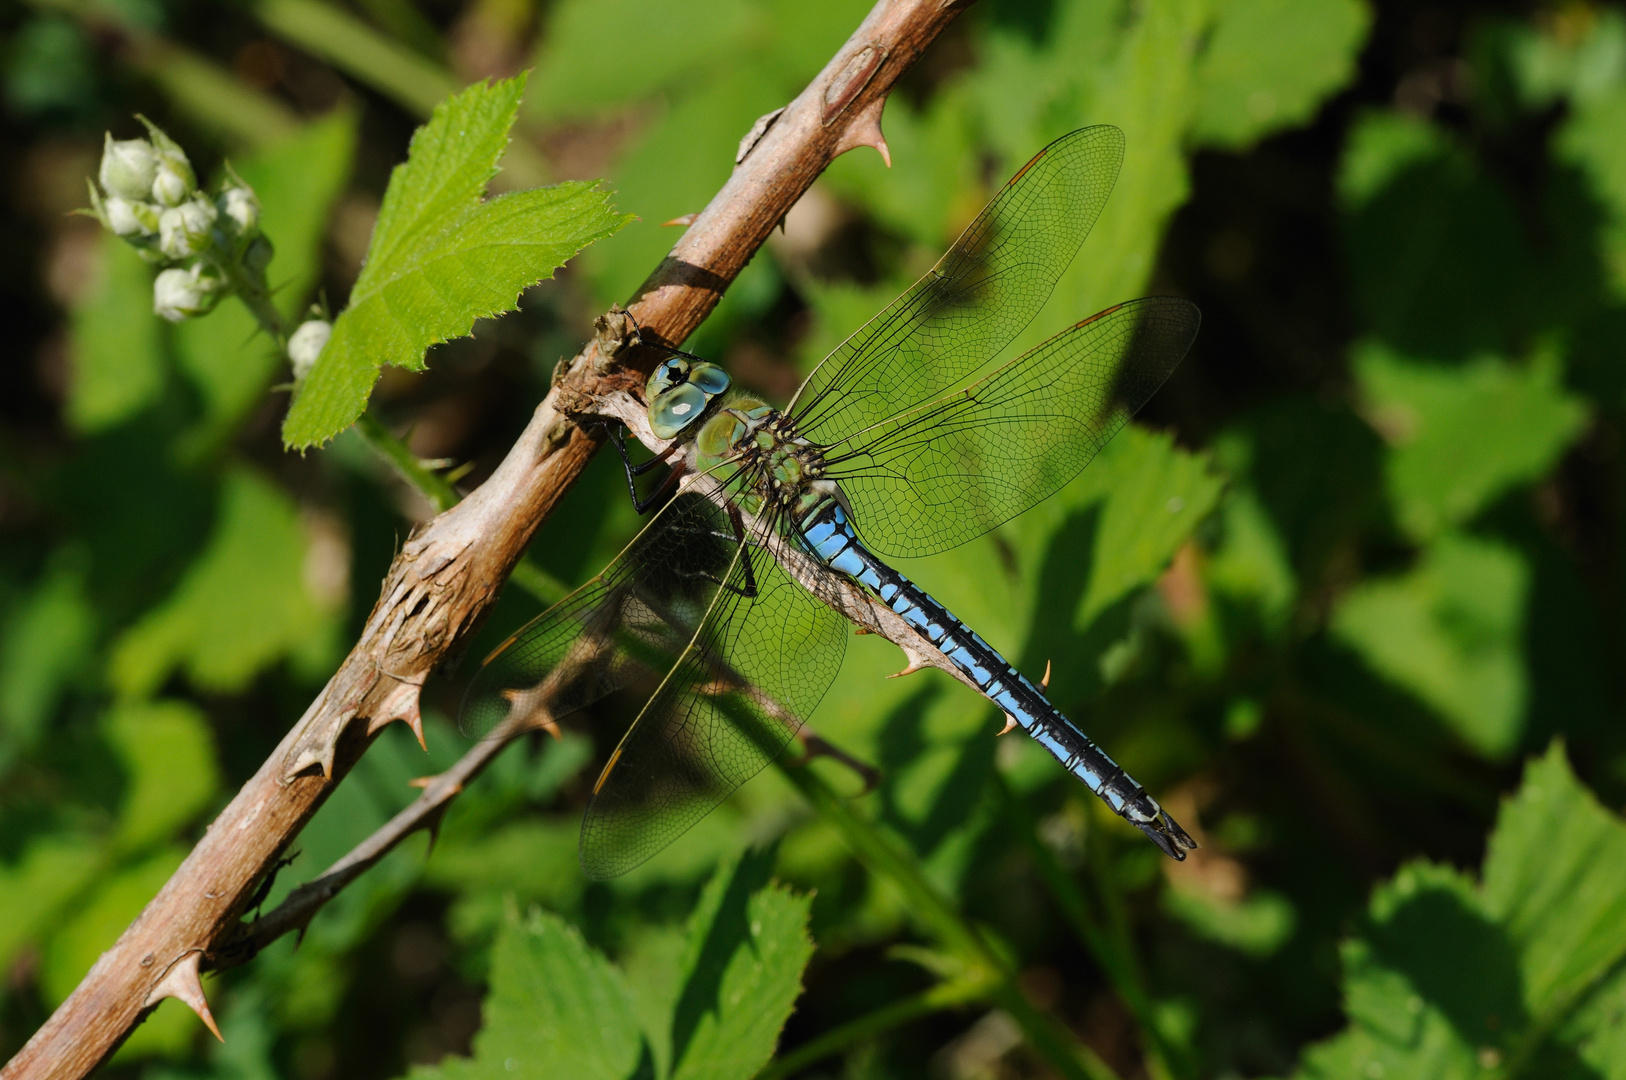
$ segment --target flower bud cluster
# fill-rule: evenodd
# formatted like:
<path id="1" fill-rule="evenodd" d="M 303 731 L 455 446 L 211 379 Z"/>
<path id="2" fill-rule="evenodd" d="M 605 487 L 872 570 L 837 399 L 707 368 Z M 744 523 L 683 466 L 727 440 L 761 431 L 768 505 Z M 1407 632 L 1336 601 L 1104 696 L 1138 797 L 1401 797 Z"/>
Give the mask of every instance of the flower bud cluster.
<path id="1" fill-rule="evenodd" d="M 231 291 L 265 293 L 265 269 L 271 257 L 271 244 L 260 232 L 260 205 L 253 191 L 228 169 L 228 178 L 213 196 L 202 191 L 184 150 L 157 126 L 141 117 L 149 132 L 148 139 L 115 140 L 107 134 L 96 183 L 90 183 L 91 212 L 111 231 L 131 244 L 149 261 L 165 267 L 154 283 L 154 312 L 174 322 L 206 312 Z"/>

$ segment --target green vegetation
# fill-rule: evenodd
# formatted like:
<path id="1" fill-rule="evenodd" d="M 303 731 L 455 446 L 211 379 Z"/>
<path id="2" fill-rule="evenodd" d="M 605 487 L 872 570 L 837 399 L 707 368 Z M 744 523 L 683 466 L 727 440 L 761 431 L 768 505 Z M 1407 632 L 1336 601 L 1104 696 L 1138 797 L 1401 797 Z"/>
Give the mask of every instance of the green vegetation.
<path id="1" fill-rule="evenodd" d="M 1183 369 L 1077 481 L 987 538 L 902 567 L 1034 677 L 1051 665 L 1050 694 L 1203 841 L 1187 864 L 1169 862 L 975 697 L 931 671 L 893 682 L 898 649 L 861 636 L 810 725 L 881 776 L 873 790 L 828 756 L 765 772 L 666 851 L 621 879 L 589 883 L 575 861 L 581 807 L 639 696 L 619 695 L 568 721 L 563 739 L 516 743 L 451 805 L 434 843 L 415 835 L 291 937 L 205 985 L 226 1042 L 169 1000 L 121 1048 L 107 1075 L 179 1080 L 533 1076 L 611 1080 L 812 1076 L 1600 1080 L 1626 1079 L 1626 683 L 1626 517 L 1626 15 L 1600 2 L 1428 6 L 1385 0 L 986 0 L 966 11 L 905 79 L 883 118 L 894 167 L 866 148 L 838 159 L 687 344 L 780 403 L 818 359 L 929 265 L 1004 178 L 1051 138 L 1086 123 L 1116 123 L 1128 139 L 1122 178 L 1085 249 L 1017 349 L 1120 299 L 1172 291 L 1201 305 L 1205 327 Z M 699 210 L 730 173 L 739 136 L 813 76 L 869 9 L 849 0 L 271 0 L 210 7 L 173 0 L 38 0 L 0 7 L 6 353 L 0 389 L 0 1054 L 17 1049 L 176 868 L 211 818 L 297 719 L 354 638 L 400 539 L 490 471 L 600 311 L 643 281 L 678 235 L 659 223 Z M 594 574 L 638 528 L 616 460 L 603 454 L 545 526 L 462 663 L 425 689 L 426 754 L 399 724 L 386 731 L 293 845 L 263 911 L 365 839 L 468 747 L 451 722 L 473 665 L 553 594 Z M 107 131 L 169 151 L 137 109 L 191 158 L 99 179 L 99 210 L 135 247 L 80 215 Z M 331 322 L 325 349 L 298 332 Z"/>

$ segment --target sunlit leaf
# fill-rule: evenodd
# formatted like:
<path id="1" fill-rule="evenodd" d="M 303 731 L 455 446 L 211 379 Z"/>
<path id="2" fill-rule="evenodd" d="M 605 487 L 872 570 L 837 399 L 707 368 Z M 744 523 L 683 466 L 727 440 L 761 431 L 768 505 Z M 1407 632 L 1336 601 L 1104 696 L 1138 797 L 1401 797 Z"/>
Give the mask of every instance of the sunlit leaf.
<path id="1" fill-rule="evenodd" d="M 809 901 L 766 881 L 769 860 L 759 856 L 724 865 L 704 891 L 684 934 L 650 935 L 633 981 L 583 940 L 576 928 L 543 911 L 509 922 L 497 939 L 482 1031 L 474 1038 L 474 1056 L 412 1071 L 415 1080 L 495 1077 L 513 1075 L 630 1080 L 634 1075 L 723 1080 L 748 1080 L 767 1062 L 801 986 L 801 973 L 813 949 L 806 932 Z M 657 941 L 661 963 L 652 969 L 650 947 Z"/>
<path id="2" fill-rule="evenodd" d="M 227 473 L 218 518 L 207 549 L 192 566 L 170 597 L 117 640 L 111 663 L 111 678 L 118 692 L 131 699 L 153 692 L 177 665 L 201 688 L 228 691 L 240 689 L 262 669 L 285 656 L 308 656 L 332 647 L 335 625 L 334 597 L 324 595 L 310 573 L 311 545 L 295 508 L 282 492 L 250 470 L 238 468 Z"/>
<path id="3" fill-rule="evenodd" d="M 472 87 L 437 107 L 431 120 L 415 134 L 407 162 L 393 172 L 363 268 L 326 348 L 298 390 L 283 427 L 283 442 L 296 449 L 327 441 L 361 414 L 383 364 L 423 371 L 425 350 L 432 344 L 468 334 L 476 319 L 514 309 L 520 290 L 545 278 L 585 246 L 616 231 L 628 218 L 612 212 L 607 194 L 590 183 L 572 183 L 508 194 L 488 201 L 481 199 L 507 141 L 524 87 L 524 77 Z"/>
<path id="4" fill-rule="evenodd" d="M 161 325 L 153 314 L 153 269 L 138 256 L 133 248 L 112 236 L 103 233 L 94 240 L 92 284 L 73 309 L 71 366 L 73 375 L 66 409 L 70 422 L 80 431 L 94 431 L 109 427 L 152 404 L 162 392 L 165 367 L 160 345 Z"/>
<path id="5" fill-rule="evenodd" d="M 1487 852 L 1481 885 L 1452 868 L 1412 863 L 1374 893 L 1364 925 L 1343 950 L 1347 1031 L 1308 1050 L 1298 1075 L 1306 1079 L 1355 1077 L 1418 1078 L 1474 1077 L 1516 1060 L 1532 1075 L 1565 1080 L 1623 1075 L 1618 1016 L 1609 1006 L 1619 987 L 1593 997 L 1626 956 L 1626 824 L 1602 808 L 1571 772 L 1558 744 L 1526 767 L 1523 787 L 1502 809 Z"/>
<path id="6" fill-rule="evenodd" d="M 87 836 L 70 834 L 49 834 L 36 838 L 21 854 L 0 867 L 0 910 L 8 914 L 0 923 L 0 964 L 9 967 L 23 947 L 36 942 L 57 928 L 63 909 L 94 881 L 105 865 L 104 848 Z"/>
<path id="7" fill-rule="evenodd" d="M 1332 617 L 1333 636 L 1359 653 L 1375 671 L 1431 706 L 1467 744 L 1485 755 L 1499 756 L 1514 749 L 1521 735 L 1528 695 L 1528 677 L 1521 645 L 1530 573 L 1519 553 L 1496 542 L 1448 534 L 1433 543 L 1413 570 L 1399 577 L 1367 579 L 1344 595 Z"/>
<path id="8" fill-rule="evenodd" d="M 689 923 L 685 948 L 678 966 L 681 982 L 668 1029 L 672 1080 L 749 1080 L 772 1056 L 782 1028 L 801 990 L 801 975 L 814 950 L 807 929 L 811 899 L 767 882 L 772 857 L 749 855 L 735 865 L 724 865 L 706 888 Z"/>
<path id="9" fill-rule="evenodd" d="M 526 100 L 526 112 L 547 125 L 586 117 L 639 100 L 684 76 L 693 76 L 716 66 L 718 61 L 739 49 L 756 16 L 748 0 L 701 0 L 676 5 L 655 0 L 565 0 L 548 9 L 545 32 Z M 603 48 L 607 31 L 616 38 L 616 63 L 604 63 Z"/>
<path id="10" fill-rule="evenodd" d="M 409 1076 L 421 1080 L 514 1076 L 579 1078 L 583 1080 L 627 1080 L 644 1050 L 624 976 L 604 956 L 588 946 L 576 929 L 554 915 L 538 911 L 526 919 L 509 924 L 497 941 L 482 1029 L 475 1039 L 473 1059 L 451 1058 L 434 1067 L 414 1069 Z"/>
<path id="11" fill-rule="evenodd" d="M 1561 387 L 1556 363 L 1548 356 L 1522 367 L 1486 356 L 1459 367 L 1414 362 L 1371 343 L 1358 352 L 1353 365 L 1366 401 L 1366 416 L 1391 444 L 1386 466 L 1388 492 L 1400 524 L 1415 538 L 1425 539 L 1448 527 L 1464 524 L 1508 487 L 1536 479 L 1549 471 L 1586 422 L 1587 408 Z"/>
<path id="12" fill-rule="evenodd" d="M 179 827 L 198 815 L 215 793 L 219 780 L 212 740 L 205 716 L 192 706 L 178 700 L 118 705 L 103 721 L 103 731 L 121 759 L 127 777 L 113 841 L 117 849 L 137 850 L 167 838 Z"/>
<path id="13" fill-rule="evenodd" d="M 10 754 L 33 743 L 41 733 L 72 678 L 84 670 L 95 634 L 96 614 L 86 590 L 86 573 L 80 561 L 69 557 L 41 578 L 32 592 L 8 611 L 0 625 L 0 765 Z"/>
<path id="14" fill-rule="evenodd" d="M 1193 141 L 1230 148 L 1244 147 L 1267 133 L 1308 121 L 1324 99 L 1349 81 L 1371 17 L 1366 5 L 1358 0 L 1223 0 L 1215 5 L 1214 22 L 1197 67 L 1197 110 L 1191 130 Z"/>

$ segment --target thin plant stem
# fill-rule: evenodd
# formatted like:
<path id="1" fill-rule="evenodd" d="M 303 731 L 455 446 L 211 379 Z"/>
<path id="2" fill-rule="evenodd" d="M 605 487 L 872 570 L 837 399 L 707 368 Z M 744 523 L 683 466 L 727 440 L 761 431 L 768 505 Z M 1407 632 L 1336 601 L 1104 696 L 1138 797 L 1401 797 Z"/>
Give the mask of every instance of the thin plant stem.
<path id="1" fill-rule="evenodd" d="M 986 1000 L 1004 1009 L 1020 1027 L 1030 1047 L 1068 1080 L 1119 1080 L 1116 1072 L 1095 1052 L 1081 1043 L 1053 1017 L 1033 1005 L 1019 988 L 1014 973 L 980 931 L 964 920 L 949 900 L 931 883 L 917 861 L 874 827 L 809 768 L 782 766 L 782 772 L 842 835 L 850 850 L 872 872 L 885 877 L 903 892 L 907 908 L 948 953 L 955 981 L 972 980 L 985 988 Z"/>
<path id="2" fill-rule="evenodd" d="M 941 982 L 921 992 L 888 1004 L 822 1034 L 771 1062 L 755 1080 L 782 1080 L 823 1059 L 838 1054 L 853 1045 L 873 1038 L 925 1016 L 985 999 L 988 989 L 979 983 L 967 981 Z"/>
<path id="3" fill-rule="evenodd" d="M 355 429 L 365 442 L 405 480 L 426 499 L 437 513 L 445 511 L 461 500 L 452 485 L 441 476 L 424 465 L 403 442 L 391 433 L 371 410 L 366 410 L 355 422 Z"/>
<path id="4" fill-rule="evenodd" d="M 995 782 L 1008 814 L 1029 850 L 1041 878 L 1060 911 L 1108 979 L 1121 1001 L 1135 1018 L 1145 1041 L 1148 1071 L 1154 1080 L 1164 1080 L 1186 1072 L 1175 1073 L 1174 1064 L 1182 1059 L 1166 1041 L 1156 1023 L 1152 1001 L 1132 951 L 1132 941 L 1109 933 L 1094 905 L 1038 834 L 1037 824 L 1024 800 L 998 775 Z M 1111 884 L 1102 882 L 1103 889 Z"/>

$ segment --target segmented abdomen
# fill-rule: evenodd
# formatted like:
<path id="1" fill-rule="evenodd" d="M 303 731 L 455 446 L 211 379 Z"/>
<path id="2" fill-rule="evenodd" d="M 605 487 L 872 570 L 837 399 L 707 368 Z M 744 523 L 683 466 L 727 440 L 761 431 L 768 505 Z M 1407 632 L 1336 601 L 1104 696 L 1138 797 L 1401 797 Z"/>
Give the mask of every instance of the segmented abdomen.
<path id="1" fill-rule="evenodd" d="M 833 498 L 824 500 L 797 522 L 809 551 L 827 565 L 862 584 L 913 627 L 1000 708 L 1120 815 L 1147 833 L 1166 853 L 1179 860 L 1196 844 L 1127 773 L 1050 703 L 1042 691 L 1016 670 L 998 652 L 918 586 L 870 552 L 858 538 L 841 505 Z"/>

